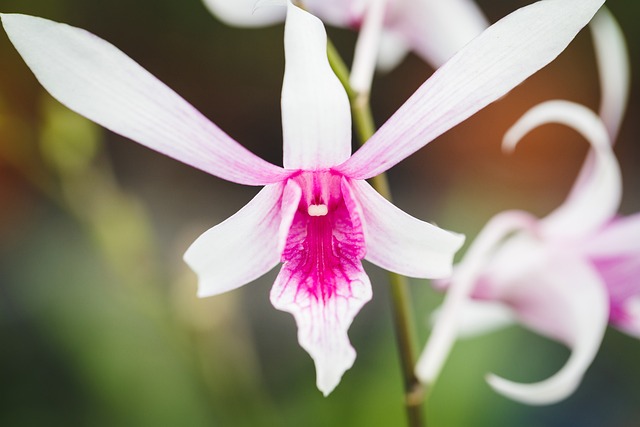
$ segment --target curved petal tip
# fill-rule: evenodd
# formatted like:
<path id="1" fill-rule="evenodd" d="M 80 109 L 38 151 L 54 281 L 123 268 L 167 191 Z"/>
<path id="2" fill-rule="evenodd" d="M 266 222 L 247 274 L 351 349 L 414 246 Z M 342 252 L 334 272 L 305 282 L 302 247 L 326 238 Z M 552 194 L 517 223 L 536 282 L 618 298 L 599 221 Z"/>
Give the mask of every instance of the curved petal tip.
<path id="1" fill-rule="evenodd" d="M 574 392 L 581 380 L 583 376 L 571 376 L 562 371 L 548 379 L 540 382 L 529 384 L 518 383 L 505 379 L 494 374 L 488 374 L 486 380 L 491 387 L 499 393 L 514 400 L 531 405 L 545 405 L 555 403 L 564 399 Z"/>

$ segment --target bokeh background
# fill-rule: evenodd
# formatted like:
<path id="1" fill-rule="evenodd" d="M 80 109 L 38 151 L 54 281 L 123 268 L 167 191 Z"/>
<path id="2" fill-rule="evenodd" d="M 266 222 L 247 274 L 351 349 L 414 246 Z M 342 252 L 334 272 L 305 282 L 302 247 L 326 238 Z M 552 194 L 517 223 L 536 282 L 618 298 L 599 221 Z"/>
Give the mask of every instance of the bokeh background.
<path id="1" fill-rule="evenodd" d="M 65 109 L 44 92 L 2 32 L 0 36 L 0 425 L 7 426 L 402 426 L 404 422 L 399 364 L 394 342 L 385 273 L 368 263 L 375 297 L 357 317 L 349 333 L 359 357 L 338 388 L 326 399 L 316 389 L 312 360 L 298 345 L 292 316 L 272 309 L 267 296 L 276 271 L 240 289 L 214 298 L 196 299 L 196 276 L 186 268 L 180 257 L 194 238 L 244 205 L 258 191 L 214 178 L 101 129 Z M 564 199 L 586 154 L 586 144 L 573 131 L 552 124 L 532 133 L 512 156 L 500 151 L 501 135 L 518 117 L 537 102 L 558 98 L 573 100 L 597 109 L 599 92 L 590 34 L 585 30 L 557 60 L 503 98 L 427 146 L 388 172 L 397 205 L 418 217 L 467 234 L 470 240 L 493 214 L 505 209 L 522 208 L 543 216 Z M 283 69 L 282 26 L 250 30 L 227 28 L 208 13 L 199 0 L 0 0 L 0 11 L 27 13 L 80 26 L 112 42 L 182 95 L 238 141 L 267 160 L 279 164 L 282 156 L 279 98 Z M 579 390 L 567 400 L 548 407 L 527 407 L 496 395 L 483 381 L 489 371 L 522 381 L 536 381 L 554 372 L 566 361 L 568 350 L 516 326 L 457 345 L 426 408 L 431 426 L 640 426 L 640 341 L 609 329 L 599 354 Z M 640 3 L 627 0 L 609 0 L 608 4 L 625 31 L 633 66 L 631 102 L 616 149 L 623 171 L 625 190 L 621 213 L 640 212 L 639 94 L 640 68 Z M 433 71 L 419 59 L 410 55 L 395 71 L 376 77 L 372 99 L 375 118 L 380 125 Z M 411 281 L 420 342 L 427 340 L 429 312 L 443 299 L 423 280 Z M 492 22 L 528 1 L 477 0 Z M 330 28 L 329 33 L 346 59 L 351 57 L 355 34 Z"/>

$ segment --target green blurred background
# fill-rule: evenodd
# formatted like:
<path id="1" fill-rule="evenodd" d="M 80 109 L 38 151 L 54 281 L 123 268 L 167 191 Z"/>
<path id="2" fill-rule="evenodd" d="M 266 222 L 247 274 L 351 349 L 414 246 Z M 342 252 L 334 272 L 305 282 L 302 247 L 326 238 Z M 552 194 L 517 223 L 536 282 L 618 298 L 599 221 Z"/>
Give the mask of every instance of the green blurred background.
<path id="1" fill-rule="evenodd" d="M 96 127 L 53 101 L 39 86 L 4 34 L 0 34 L 0 426 L 404 426 L 400 372 L 393 334 L 384 272 L 368 263 L 375 296 L 356 319 L 349 333 L 359 357 L 338 388 L 326 399 L 316 388 L 312 359 L 298 346 L 293 318 L 272 308 L 267 297 L 276 271 L 234 292 L 201 300 L 195 298 L 196 278 L 181 261 L 182 253 L 202 231 L 230 216 L 258 191 L 219 180 Z M 585 155 L 586 145 L 573 131 L 551 125 L 532 133 L 513 156 L 502 155 L 499 145 L 504 131 L 533 104 L 553 98 L 570 99 L 598 108 L 598 87 L 590 37 L 585 30 L 560 58 L 514 91 L 395 167 L 389 174 L 397 205 L 418 217 L 473 237 L 492 215 L 504 209 L 521 208 L 543 216 L 564 199 Z M 85 28 L 112 42 L 183 96 L 238 141 L 267 160 L 279 164 L 282 156 L 279 99 L 283 68 L 282 26 L 251 30 L 227 28 L 209 14 L 199 0 L 0 0 L 0 12 L 18 12 L 41 16 Z M 567 349 L 517 327 L 458 344 L 426 406 L 430 426 L 640 426 L 640 342 L 609 329 L 599 354 L 578 391 L 563 403 L 546 407 L 528 407 L 500 397 L 491 391 L 482 378 L 488 371 L 526 382 L 542 379 L 559 368 L 567 358 Z M 634 69 L 631 103 L 616 149 L 623 169 L 625 192 L 621 213 L 640 212 L 639 94 L 640 60 L 640 2 L 613 0 L 607 2 L 625 30 Z M 433 71 L 413 55 L 392 72 L 375 78 L 372 101 L 377 123 L 382 123 Z M 421 344 L 427 339 L 429 313 L 442 299 L 426 281 L 414 280 L 412 286 Z M 528 1 L 478 0 L 493 22 Z M 355 34 L 330 28 L 329 33 L 346 59 L 351 57 Z"/>

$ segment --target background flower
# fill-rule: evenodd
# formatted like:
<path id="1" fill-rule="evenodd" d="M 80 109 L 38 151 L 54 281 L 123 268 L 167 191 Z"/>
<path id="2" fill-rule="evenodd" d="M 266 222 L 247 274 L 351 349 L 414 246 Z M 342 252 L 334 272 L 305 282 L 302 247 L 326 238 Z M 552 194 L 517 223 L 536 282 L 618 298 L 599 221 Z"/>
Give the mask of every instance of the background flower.
<path id="1" fill-rule="evenodd" d="M 523 116 L 505 136 L 505 148 L 512 148 L 529 132 L 542 124 L 559 123 L 572 127 L 588 140 L 592 148 L 590 169 L 564 203 L 540 221 L 523 211 L 509 211 L 498 214 L 489 221 L 456 269 L 437 325 L 416 369 L 420 378 L 429 383 L 435 382 L 442 358 L 448 354 L 448 341 L 457 334 L 467 334 L 464 330 L 457 331 L 452 325 L 471 325 L 475 333 L 482 330 L 483 318 L 473 306 L 490 303 L 487 309 L 499 305 L 512 318 L 533 330 L 567 345 L 573 351 L 565 366 L 550 378 L 531 384 L 520 384 L 491 375 L 487 379 L 495 389 L 509 397 L 529 404 L 545 404 L 554 403 L 569 396 L 577 387 L 597 352 L 609 318 L 609 289 L 615 290 L 619 300 L 628 296 L 632 301 L 640 291 L 640 283 L 633 283 L 633 266 L 640 257 L 636 235 L 640 235 L 640 222 L 635 220 L 618 222 L 614 218 L 621 196 L 620 170 L 612 151 L 607 129 L 595 113 L 581 105 L 564 101 L 548 101 L 533 108 Z M 599 256 L 610 261 L 607 269 L 599 268 L 591 253 L 596 247 Z M 626 310 L 632 326 L 636 319 L 630 310 Z M 493 326 L 496 314 L 491 313 L 489 328 Z M 611 238 L 612 231 L 618 228 L 624 231 L 613 232 L 617 238 Z M 478 316 L 473 319 L 461 320 L 471 315 Z M 622 300 L 613 305 L 622 305 Z"/>

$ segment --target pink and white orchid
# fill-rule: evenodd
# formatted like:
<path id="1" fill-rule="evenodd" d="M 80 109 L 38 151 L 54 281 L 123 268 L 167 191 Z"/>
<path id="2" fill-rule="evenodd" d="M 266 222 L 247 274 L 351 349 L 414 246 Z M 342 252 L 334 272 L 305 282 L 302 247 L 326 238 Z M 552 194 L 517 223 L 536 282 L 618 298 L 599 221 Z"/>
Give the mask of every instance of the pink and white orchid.
<path id="1" fill-rule="evenodd" d="M 441 286 L 451 284 L 431 336 L 417 366 L 417 374 L 423 382 L 434 383 L 458 334 L 462 336 L 474 336 L 512 323 L 516 320 L 519 307 L 514 307 L 513 301 L 499 298 L 467 301 L 467 297 L 490 267 L 484 265 L 492 252 L 505 253 L 510 250 L 510 239 L 505 239 L 503 248 L 500 243 L 503 238 L 517 230 L 531 230 L 548 220 L 538 220 L 526 212 L 508 211 L 497 215 L 489 221 L 467 252 L 464 259 L 456 268 L 452 280 L 439 282 Z M 598 67 L 601 92 L 599 114 L 603 124 L 592 118 L 592 114 L 577 106 L 559 103 L 544 104 L 535 109 L 506 135 L 505 142 L 512 145 L 538 120 L 543 121 L 546 116 L 550 121 L 557 120 L 593 135 L 596 139 L 603 140 L 602 124 L 606 129 L 610 143 L 615 141 L 626 108 L 630 83 L 630 67 L 625 40 L 619 25 L 607 8 L 603 7 L 590 23 Z M 590 262 L 601 266 L 599 273 L 607 286 L 610 302 L 610 323 L 638 337 L 640 318 L 636 309 L 640 285 L 632 279 L 634 273 L 639 273 L 637 249 L 624 247 L 626 241 L 632 241 L 638 233 L 638 215 L 624 219 L 613 219 L 592 236 L 577 236 L 593 240 L 598 248 L 600 239 L 605 239 L 602 248 L 619 248 L 618 256 L 588 256 Z M 538 389 L 538 396 L 511 396 L 529 403 L 550 403 L 567 396 L 578 384 L 599 345 L 598 334 L 593 334 L 590 347 L 578 358 L 579 349 L 574 346 L 574 356 L 561 375 L 530 389 L 533 394 Z M 595 150 L 591 150 L 566 202 L 559 211 L 570 210 L 576 218 L 594 209 L 598 201 L 587 196 L 590 182 L 594 182 Z M 557 303 L 556 311 L 564 310 L 567 317 L 577 316 L 578 309 L 571 309 L 575 304 L 589 307 L 589 295 L 567 302 L 557 296 L 557 290 L 546 293 L 545 301 L 551 307 Z M 544 328 L 537 328 L 534 323 L 545 321 L 540 319 L 522 320 L 527 325 L 545 334 Z M 536 292 L 544 292 L 546 288 L 533 285 L 531 301 L 541 298 Z M 562 284 L 565 299 L 571 298 L 571 285 Z M 620 185 L 612 182 L 613 188 L 610 195 L 614 196 L 620 192 Z M 521 266 L 529 257 L 519 253 L 522 257 L 514 263 Z M 576 200 L 584 200 L 582 210 Z M 499 258 L 488 262 L 492 265 L 499 262 Z M 543 243 L 552 248 L 554 241 Z M 517 288 L 518 282 L 514 279 L 511 285 Z M 546 284 L 553 287 L 553 279 Z M 518 252 L 514 252 L 514 259 L 518 258 Z M 530 248 L 533 256 L 537 250 Z M 572 344 L 565 336 L 564 342 Z M 611 275 L 614 270 L 619 277 Z M 556 321 L 555 316 L 547 321 Z"/>
<path id="2" fill-rule="evenodd" d="M 472 325 L 472 335 L 517 320 L 534 331 L 567 345 L 572 351 L 570 358 L 560 371 L 547 380 L 532 384 L 518 384 L 490 374 L 487 381 L 497 391 L 516 400 L 531 404 L 549 404 L 565 398 L 574 391 L 597 352 L 608 322 L 640 338 L 640 213 L 623 219 L 616 216 L 621 196 L 621 177 L 618 165 L 610 146 L 608 130 L 598 116 L 586 107 L 566 101 L 551 101 L 534 107 L 505 135 L 505 147 L 512 148 L 529 131 L 542 124 L 556 122 L 573 127 L 591 143 L 593 163 L 586 174 L 577 182 L 569 198 L 551 214 L 539 220 L 525 212 L 509 211 L 496 215 L 486 226 L 473 243 L 463 261 L 456 266 L 449 291 L 433 334 L 418 364 L 416 372 L 423 381 L 433 383 L 458 329 L 464 334 L 467 325 Z M 474 299 L 465 300 L 468 294 Z"/>
<path id="3" fill-rule="evenodd" d="M 361 265 L 362 258 L 400 274 L 424 278 L 448 277 L 453 256 L 464 238 L 413 218 L 386 201 L 364 180 L 383 172 L 500 97 L 555 58 L 595 14 L 605 0 L 556 0 L 536 3 L 511 14 L 488 29 L 444 65 L 397 111 L 364 146 L 350 157 L 351 124 L 347 96 L 329 66 L 326 55 L 326 35 L 320 20 L 288 2 L 285 29 L 286 66 L 282 94 L 282 115 L 284 143 L 284 168 L 265 162 L 242 147 L 161 82 L 112 45 L 83 30 L 39 18 L 13 14 L 2 15 L 2 22 L 10 39 L 43 86 L 64 105 L 115 132 L 218 177 L 240 184 L 265 186 L 252 200 L 232 217 L 201 235 L 186 252 L 185 260 L 199 274 L 199 296 L 214 295 L 240 287 L 284 262 L 270 296 L 275 307 L 291 312 L 298 323 L 300 344 L 315 360 L 318 388 L 328 395 L 356 358 L 346 332 L 358 310 L 371 298 L 370 282 Z"/>
<path id="4" fill-rule="evenodd" d="M 360 34 L 355 52 L 350 85 L 358 92 L 368 90 L 375 62 L 382 69 L 388 70 L 396 66 L 411 49 L 436 69 L 490 25 L 473 0 L 305 0 L 300 2 L 305 8 L 328 24 L 339 27 L 359 30 Z M 270 25 L 285 20 L 285 10 L 261 5 L 274 2 L 253 0 L 204 0 L 205 4 L 214 15 L 229 25 L 247 27 Z"/>

